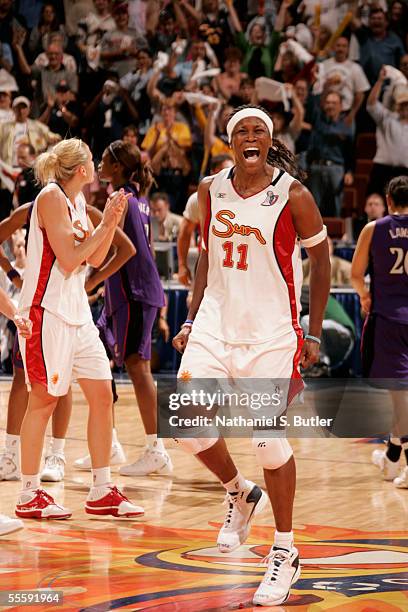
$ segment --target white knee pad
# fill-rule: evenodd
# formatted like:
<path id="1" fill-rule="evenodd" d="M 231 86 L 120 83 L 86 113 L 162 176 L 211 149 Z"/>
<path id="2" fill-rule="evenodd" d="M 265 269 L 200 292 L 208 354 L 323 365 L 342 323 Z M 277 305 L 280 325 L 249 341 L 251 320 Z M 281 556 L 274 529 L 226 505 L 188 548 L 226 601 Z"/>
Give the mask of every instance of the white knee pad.
<path id="1" fill-rule="evenodd" d="M 258 463 L 265 469 L 277 469 L 286 464 L 293 454 L 293 451 L 291 446 L 286 438 L 253 438 L 252 443 Z"/>
<path id="2" fill-rule="evenodd" d="M 217 442 L 219 438 L 174 438 L 175 442 L 185 451 L 191 454 L 196 455 L 210 448 Z"/>

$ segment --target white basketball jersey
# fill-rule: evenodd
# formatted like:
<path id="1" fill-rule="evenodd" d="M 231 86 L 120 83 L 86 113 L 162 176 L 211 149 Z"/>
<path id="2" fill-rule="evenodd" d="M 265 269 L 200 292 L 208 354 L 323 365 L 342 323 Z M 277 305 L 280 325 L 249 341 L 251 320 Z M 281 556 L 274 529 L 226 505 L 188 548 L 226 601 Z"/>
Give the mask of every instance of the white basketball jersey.
<path id="1" fill-rule="evenodd" d="M 38 217 L 38 199 L 44 191 L 42 190 L 37 197 L 34 203 L 30 221 L 27 248 L 27 261 L 23 286 L 19 302 L 19 312 L 26 312 L 33 306 L 39 306 L 52 313 L 71 325 L 81 325 L 93 320 L 84 287 L 85 283 L 86 265 L 81 265 L 73 272 L 69 274 L 64 271 L 58 262 L 49 242 L 45 230 L 39 226 Z M 75 200 L 75 207 L 65 195 L 67 206 L 72 222 L 72 228 L 75 239 L 75 244 L 79 244 L 85 240 L 89 234 L 85 198 L 81 192 Z"/>
<path id="2" fill-rule="evenodd" d="M 244 198 L 235 191 L 232 180 L 234 168 L 220 171 L 214 178 L 209 190 L 207 217 L 204 230 L 203 247 L 208 251 L 209 265 L 206 290 L 194 323 L 193 331 L 201 331 L 232 344 L 256 344 L 292 334 L 301 335 L 298 319 L 300 308 L 300 295 L 302 283 L 302 266 L 299 240 L 293 225 L 291 213 L 288 203 L 289 189 L 294 179 L 283 170 L 276 169 L 270 185 L 257 194 Z"/>

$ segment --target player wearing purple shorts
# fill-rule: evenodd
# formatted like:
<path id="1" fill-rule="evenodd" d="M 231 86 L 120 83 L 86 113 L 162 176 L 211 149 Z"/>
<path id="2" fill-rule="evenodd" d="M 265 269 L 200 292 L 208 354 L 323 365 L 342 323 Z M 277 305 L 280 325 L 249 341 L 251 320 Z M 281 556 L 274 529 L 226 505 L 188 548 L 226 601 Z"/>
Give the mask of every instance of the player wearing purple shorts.
<path id="1" fill-rule="evenodd" d="M 130 195 L 120 225 L 137 250 L 136 254 L 116 273 L 105 282 L 105 307 L 98 325 L 104 338 L 105 343 L 117 365 L 125 364 L 127 372 L 133 383 L 146 434 L 147 442 L 144 454 L 134 463 L 120 468 L 121 475 L 140 476 L 152 473 L 170 474 L 172 470 L 171 460 L 164 447 L 162 440 L 157 438 L 157 402 L 156 389 L 150 368 L 152 328 L 160 310 L 165 304 L 164 294 L 150 245 L 150 221 L 148 200 L 141 195 L 148 192 L 152 182 L 152 176 L 149 168 L 142 163 L 140 151 L 136 146 L 117 140 L 110 144 L 104 152 L 99 169 L 100 179 L 109 180 L 115 190 L 122 188 Z"/>
<path id="2" fill-rule="evenodd" d="M 390 181 L 387 192 L 387 204 L 390 215 L 367 224 L 360 235 L 353 260 L 352 269 L 352 283 L 360 297 L 362 309 L 367 315 L 363 330 L 362 345 L 363 375 L 370 379 L 370 383 L 378 387 L 390 389 L 394 411 L 393 427 L 386 451 L 376 449 L 373 453 L 373 461 L 381 470 L 385 480 L 392 480 L 398 488 L 408 488 L 408 466 L 399 474 L 399 460 L 403 448 L 408 463 L 408 209 L 408 176 L 399 176 Z M 364 278 L 368 266 L 370 274 L 370 289 L 366 288 Z"/>

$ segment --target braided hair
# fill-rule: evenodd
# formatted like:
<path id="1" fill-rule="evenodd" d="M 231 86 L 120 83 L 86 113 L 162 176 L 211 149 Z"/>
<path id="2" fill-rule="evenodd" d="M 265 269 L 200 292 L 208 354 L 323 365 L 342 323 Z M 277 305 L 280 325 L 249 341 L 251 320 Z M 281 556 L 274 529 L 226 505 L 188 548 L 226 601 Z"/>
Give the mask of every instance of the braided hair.
<path id="1" fill-rule="evenodd" d="M 299 167 L 295 156 L 291 152 L 279 139 L 272 138 L 272 144 L 268 151 L 267 162 L 269 164 L 285 171 L 302 181 L 306 180 L 307 173 Z M 270 117 L 269 112 L 263 107 L 259 105 L 244 105 L 235 109 L 230 115 L 228 119 L 229 120 L 237 113 L 242 110 L 253 109 L 257 109 L 262 111 Z"/>

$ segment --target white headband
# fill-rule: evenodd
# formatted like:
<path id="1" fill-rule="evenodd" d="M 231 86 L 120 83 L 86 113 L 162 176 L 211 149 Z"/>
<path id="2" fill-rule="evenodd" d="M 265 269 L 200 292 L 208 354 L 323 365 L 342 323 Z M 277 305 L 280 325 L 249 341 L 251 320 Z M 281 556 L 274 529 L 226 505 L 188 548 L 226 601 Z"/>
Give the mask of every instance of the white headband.
<path id="1" fill-rule="evenodd" d="M 256 117 L 262 120 L 266 125 L 270 134 L 271 140 L 273 137 L 273 124 L 271 119 L 266 112 L 260 109 L 248 107 L 237 112 L 229 121 L 226 127 L 229 143 L 231 143 L 233 131 L 237 124 L 237 123 L 246 118 L 252 117 Z"/>

